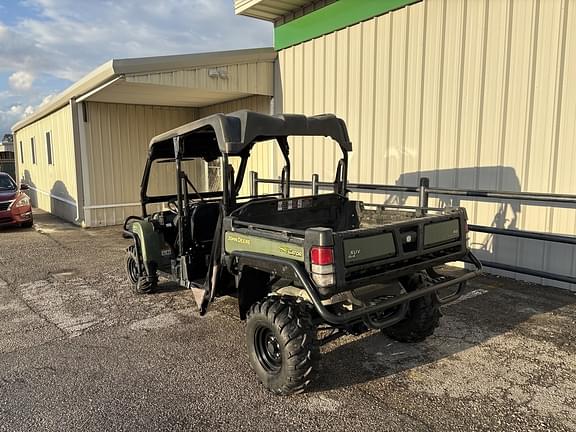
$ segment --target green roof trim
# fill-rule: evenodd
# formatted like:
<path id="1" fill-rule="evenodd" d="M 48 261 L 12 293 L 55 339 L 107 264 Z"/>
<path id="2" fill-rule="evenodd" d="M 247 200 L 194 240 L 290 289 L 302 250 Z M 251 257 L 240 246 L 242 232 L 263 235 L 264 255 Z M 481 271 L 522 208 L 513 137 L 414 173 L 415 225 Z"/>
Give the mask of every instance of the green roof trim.
<path id="1" fill-rule="evenodd" d="M 422 0 L 338 0 L 336 2 L 275 28 L 274 33 L 275 50 L 280 50 L 318 37 L 388 12 Z"/>

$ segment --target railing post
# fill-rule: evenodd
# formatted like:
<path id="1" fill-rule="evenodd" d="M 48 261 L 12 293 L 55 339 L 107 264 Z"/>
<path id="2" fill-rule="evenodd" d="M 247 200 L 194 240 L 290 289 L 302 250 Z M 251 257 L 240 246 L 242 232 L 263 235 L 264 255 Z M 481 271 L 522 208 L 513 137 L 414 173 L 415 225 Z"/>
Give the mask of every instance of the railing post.
<path id="1" fill-rule="evenodd" d="M 429 184 L 429 178 L 425 177 L 421 177 L 419 184 L 419 203 L 420 211 L 422 215 L 426 214 L 426 208 L 430 205 L 428 204 L 429 198 L 429 190 L 428 192 Z"/>
<path id="2" fill-rule="evenodd" d="M 318 189 L 319 189 L 318 185 L 319 179 L 319 175 L 317 174 L 313 174 L 312 177 L 312 182 L 311 187 L 312 191 L 312 195 L 318 195 Z"/>
<path id="3" fill-rule="evenodd" d="M 250 171 L 250 196 L 254 197 L 258 196 L 258 173 L 255 171 Z"/>

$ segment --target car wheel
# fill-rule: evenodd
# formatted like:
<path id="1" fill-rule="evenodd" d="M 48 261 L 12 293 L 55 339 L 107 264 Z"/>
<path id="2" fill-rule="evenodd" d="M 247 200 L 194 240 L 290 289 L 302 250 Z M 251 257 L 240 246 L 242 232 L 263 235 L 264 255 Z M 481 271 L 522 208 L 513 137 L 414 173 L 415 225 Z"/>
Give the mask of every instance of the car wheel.
<path id="1" fill-rule="evenodd" d="M 319 355 L 319 350 L 315 335 L 316 329 L 312 322 L 308 306 L 287 299 L 270 297 L 253 305 L 248 313 L 246 335 L 249 360 L 260 381 L 272 392 L 279 395 L 285 395 L 303 392 L 312 381 Z"/>
<path id="2" fill-rule="evenodd" d="M 29 219 L 31 220 L 24 222 L 20 224 L 20 227 L 25 228 L 31 228 L 33 225 L 33 219 Z"/>

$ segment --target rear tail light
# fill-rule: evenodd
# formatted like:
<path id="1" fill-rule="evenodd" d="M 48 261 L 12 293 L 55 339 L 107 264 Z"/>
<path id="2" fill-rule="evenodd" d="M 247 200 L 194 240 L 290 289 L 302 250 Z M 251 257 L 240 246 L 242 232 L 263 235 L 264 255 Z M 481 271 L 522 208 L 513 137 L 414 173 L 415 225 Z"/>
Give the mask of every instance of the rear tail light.
<path id="1" fill-rule="evenodd" d="M 326 265 L 333 264 L 334 260 L 333 247 L 327 247 L 315 246 L 311 248 L 311 264 L 323 266 Z"/>
<path id="2" fill-rule="evenodd" d="M 334 252 L 332 247 L 315 246 L 310 249 L 311 271 L 312 278 L 317 285 L 324 287 L 334 285 L 335 281 Z"/>

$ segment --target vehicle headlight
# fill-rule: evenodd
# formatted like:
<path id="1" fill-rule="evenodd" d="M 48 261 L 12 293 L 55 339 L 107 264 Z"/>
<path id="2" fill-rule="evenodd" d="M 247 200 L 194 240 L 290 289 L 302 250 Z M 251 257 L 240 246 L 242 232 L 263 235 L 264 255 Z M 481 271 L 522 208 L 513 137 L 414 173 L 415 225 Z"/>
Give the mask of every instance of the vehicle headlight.
<path id="1" fill-rule="evenodd" d="M 30 205 L 30 199 L 28 196 L 24 195 L 23 197 L 16 201 L 15 200 L 14 207 L 15 208 L 16 208 L 28 206 Z"/>

